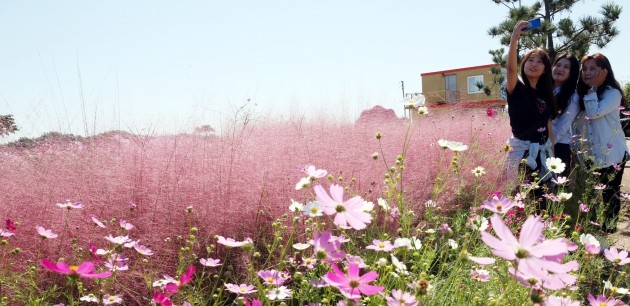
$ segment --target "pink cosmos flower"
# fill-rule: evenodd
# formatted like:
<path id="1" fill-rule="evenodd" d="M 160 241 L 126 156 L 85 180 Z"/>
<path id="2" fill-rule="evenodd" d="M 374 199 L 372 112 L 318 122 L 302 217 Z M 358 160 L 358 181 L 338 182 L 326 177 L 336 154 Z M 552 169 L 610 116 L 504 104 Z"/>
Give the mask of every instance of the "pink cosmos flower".
<path id="1" fill-rule="evenodd" d="M 124 220 L 120 220 L 119 224 L 121 228 L 122 228 L 128 231 L 134 228 L 134 225 Z"/>
<path id="2" fill-rule="evenodd" d="M 346 201 L 343 200 L 344 190 L 342 186 L 333 183 L 330 187 L 330 196 L 321 185 L 317 185 L 314 189 L 317 199 L 323 206 L 324 213 L 327 215 L 335 215 L 334 222 L 337 226 L 345 229 L 352 228 L 359 230 L 366 228 L 366 224 L 371 223 L 372 215 L 362 210 L 362 208 L 364 201 L 360 196 L 353 197 Z"/>
<path id="3" fill-rule="evenodd" d="M 389 296 L 386 297 L 388 306 L 416 306 L 418 305 L 418 301 L 416 300 L 415 296 L 411 294 L 398 289 L 394 289 L 391 293 L 391 297 Z"/>
<path id="4" fill-rule="evenodd" d="M 375 239 L 374 238 L 373 243 L 373 244 L 366 247 L 366 249 L 371 249 L 373 250 L 387 252 L 391 252 L 394 248 L 394 247 L 390 241 L 383 241 Z"/>
<path id="5" fill-rule="evenodd" d="M 595 297 L 591 294 L 589 294 L 587 298 L 591 306 L 614 306 L 625 305 L 622 301 L 611 297 L 612 298 L 607 298 L 606 296 L 600 295 L 596 297 Z"/>
<path id="6" fill-rule="evenodd" d="M 351 264 L 355 264 L 359 266 L 359 268 L 366 268 L 370 266 L 365 263 L 365 261 L 359 256 L 354 256 L 350 254 L 346 254 L 345 261 L 343 262 L 347 265 Z"/>
<path id="7" fill-rule="evenodd" d="M 180 276 L 180 280 L 175 283 L 171 283 L 166 285 L 165 287 L 165 291 L 169 292 L 174 293 L 178 292 L 180 288 L 184 286 L 186 284 L 192 281 L 194 275 L 195 269 L 195 267 L 191 265 L 187 270 L 187 271 Z"/>
<path id="8" fill-rule="evenodd" d="M 119 304 L 123 303 L 123 299 L 118 295 L 113 295 L 105 294 L 103 297 L 103 305 L 108 305 Z"/>
<path id="9" fill-rule="evenodd" d="M 630 259 L 628 256 L 628 252 L 623 250 L 619 252 L 616 248 L 612 247 L 608 248 L 604 252 L 605 257 L 615 265 L 617 266 L 617 265 L 621 266 L 630 263 Z"/>
<path id="10" fill-rule="evenodd" d="M 492 253 L 500 257 L 510 261 L 519 260 L 526 260 L 534 258 L 541 258 L 545 256 L 555 256 L 559 254 L 568 253 L 567 247 L 565 243 L 558 239 L 548 240 L 542 240 L 543 237 L 542 232 L 545 225 L 540 221 L 539 217 L 531 216 L 525 221 L 522 227 L 519 239 L 517 240 L 498 214 L 494 214 L 491 218 L 496 237 L 486 232 L 481 232 L 482 241 L 492 248 Z"/>
<path id="11" fill-rule="evenodd" d="M 560 297 L 553 295 L 549 295 L 545 301 L 540 305 L 543 306 L 580 306 L 580 305 L 579 301 L 573 301 L 571 298 L 567 297 Z"/>
<path id="12" fill-rule="evenodd" d="M 84 208 L 84 206 L 81 202 L 77 202 L 73 203 L 69 200 L 65 200 L 67 201 L 64 203 L 58 203 L 56 204 L 58 207 L 65 208 L 69 210 L 74 209 L 79 209 Z"/>
<path id="13" fill-rule="evenodd" d="M 606 185 L 604 184 L 599 183 L 595 185 L 594 188 L 596 190 L 602 190 L 606 189 Z"/>
<path id="14" fill-rule="evenodd" d="M 491 117 L 492 118 L 496 116 L 496 115 L 495 111 L 491 108 L 489 108 L 491 107 L 487 108 L 486 112 L 487 112 L 488 117 Z"/>
<path id="15" fill-rule="evenodd" d="M 247 284 L 241 284 L 239 285 L 228 283 L 225 286 L 227 290 L 237 294 L 240 295 L 253 293 L 257 291 L 255 286 Z"/>
<path id="16" fill-rule="evenodd" d="M 92 215 L 91 218 L 92 221 L 98 226 L 102 228 L 103 228 L 107 227 L 98 219 L 97 219 L 95 215 Z"/>
<path id="17" fill-rule="evenodd" d="M 496 259 L 492 258 L 484 257 L 479 257 L 467 256 L 468 259 L 482 266 L 483 266 L 496 263 Z"/>
<path id="18" fill-rule="evenodd" d="M 314 269 L 317 259 L 311 257 L 307 257 L 302 259 L 302 263 L 299 265 L 305 267 L 310 270 L 310 269 Z"/>
<path id="19" fill-rule="evenodd" d="M 557 178 L 553 178 L 552 181 L 554 183 L 557 185 L 561 185 L 565 184 L 570 181 L 567 177 L 559 177 Z"/>
<path id="20" fill-rule="evenodd" d="M 273 270 L 262 270 L 258 271 L 257 275 L 262 279 L 264 284 L 271 285 L 282 285 L 290 278 L 288 274 L 286 272 Z"/>
<path id="21" fill-rule="evenodd" d="M 471 271 L 471 275 L 472 279 L 473 279 L 480 282 L 488 282 L 490 279 L 490 275 L 489 271 L 482 269 L 472 269 Z"/>
<path id="22" fill-rule="evenodd" d="M 512 200 L 506 197 L 500 196 L 502 197 L 493 196 L 490 201 L 484 200 L 482 205 L 479 207 L 484 208 L 496 213 L 504 214 L 510 210 L 510 209 L 518 204 L 518 202 Z"/>
<path id="23" fill-rule="evenodd" d="M 146 256 L 151 256 L 154 254 L 152 250 L 145 246 L 139 244 L 138 241 L 133 246 L 134 249 L 139 253 Z"/>
<path id="24" fill-rule="evenodd" d="M 105 278 L 109 277 L 112 273 L 110 271 L 106 272 L 98 273 L 92 273 L 94 270 L 94 264 L 91 262 L 84 262 L 78 266 L 70 266 L 63 262 L 57 262 L 56 264 L 46 259 L 42 259 L 40 263 L 42 266 L 51 271 L 61 274 L 73 276 L 77 276 L 87 278 Z"/>
<path id="25" fill-rule="evenodd" d="M 246 306 L 262 306 L 262 304 L 260 300 L 254 299 L 253 299 L 251 303 L 246 299 L 244 299 L 245 304 L 243 305 Z"/>
<path id="26" fill-rule="evenodd" d="M 585 212 L 585 213 L 590 211 L 590 209 L 586 204 L 582 203 L 580 203 L 579 206 L 579 208 L 581 212 Z"/>
<path id="27" fill-rule="evenodd" d="M 350 264 L 348 267 L 348 274 L 346 275 L 336 264 L 332 264 L 331 266 L 333 270 L 328 272 L 323 278 L 324 281 L 330 285 L 335 287 L 340 290 L 342 294 L 348 298 L 360 298 L 361 294 L 366 295 L 373 295 L 383 291 L 384 287 L 380 286 L 368 285 L 378 278 L 378 273 L 374 271 L 370 271 L 362 276 L 359 275 L 359 267 L 355 264 Z"/>
<path id="28" fill-rule="evenodd" d="M 585 248 L 586 251 L 591 254 L 598 254 L 601 250 L 600 242 L 592 235 L 590 234 L 581 234 L 579 238 L 581 243 L 582 243 Z"/>
<path id="29" fill-rule="evenodd" d="M 313 231 L 313 239 L 312 243 L 314 247 L 314 254 L 319 261 L 324 261 L 331 263 L 342 261 L 346 253 L 340 249 L 341 243 L 337 240 L 333 241 L 332 236 L 330 232 L 325 232 L 320 235 L 317 231 Z"/>
<path id="30" fill-rule="evenodd" d="M 53 230 L 48 230 L 39 225 L 35 227 L 39 235 L 44 239 L 53 239 L 58 237 L 59 236 L 51 231 Z"/>
<path id="31" fill-rule="evenodd" d="M 6 219 L 6 229 L 10 231 L 15 231 L 16 229 L 16 227 L 14 223 L 11 219 Z"/>
<path id="32" fill-rule="evenodd" d="M 221 259 L 204 258 L 202 258 L 199 260 L 202 265 L 208 267 L 216 267 L 221 265 L 220 260 Z"/>
<path id="33" fill-rule="evenodd" d="M 557 290 L 569 288 L 573 286 L 577 280 L 576 276 L 568 273 L 579 269 L 579 265 L 577 261 L 571 261 L 563 264 L 553 261 L 543 261 L 539 262 L 529 261 L 525 261 L 518 265 L 518 270 L 512 267 L 511 266 L 508 270 L 511 274 L 516 276 L 517 280 L 526 286 L 541 289 Z"/>
<path id="34" fill-rule="evenodd" d="M 226 238 L 222 236 L 218 235 L 217 236 L 217 243 L 222 244 L 229 247 L 241 247 L 246 244 L 253 244 L 253 240 L 251 238 L 247 238 L 243 241 L 237 241 L 232 238 Z"/>
<path id="35" fill-rule="evenodd" d="M 170 297 L 171 294 L 157 291 L 155 292 L 154 293 L 152 301 L 154 301 L 153 302 L 163 306 L 171 306 L 173 305 L 172 302 L 169 297 Z"/>
<path id="36" fill-rule="evenodd" d="M 9 231 L 4 229 L 0 229 L 0 237 L 10 237 L 14 235 L 15 234 Z"/>
<path id="37" fill-rule="evenodd" d="M 315 166 L 311 165 L 307 165 L 302 171 L 302 172 L 306 173 L 308 178 L 312 180 L 313 180 L 317 178 L 322 178 L 326 176 L 327 175 L 327 171 L 322 169 L 317 169 Z"/>

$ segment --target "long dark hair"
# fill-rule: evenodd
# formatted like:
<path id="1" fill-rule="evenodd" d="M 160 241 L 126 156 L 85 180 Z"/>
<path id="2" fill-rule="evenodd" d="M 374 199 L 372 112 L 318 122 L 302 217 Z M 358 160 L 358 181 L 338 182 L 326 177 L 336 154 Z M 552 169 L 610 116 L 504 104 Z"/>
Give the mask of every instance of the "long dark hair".
<path id="1" fill-rule="evenodd" d="M 580 63 L 576 56 L 568 52 L 566 52 L 559 55 L 555 60 L 553 64 L 554 67 L 561 59 L 567 59 L 570 63 L 569 78 L 564 82 L 562 84 L 559 91 L 556 95 L 556 102 L 558 113 L 562 115 L 568 106 L 570 98 L 575 92 L 580 74 Z"/>
<path id="2" fill-rule="evenodd" d="M 528 59 L 534 54 L 538 54 L 542 60 L 545 67 L 544 71 L 536 85 L 536 89 L 538 93 L 538 96 L 550 105 L 552 109 L 552 120 L 557 114 L 557 108 L 555 96 L 553 94 L 553 87 L 552 68 L 551 61 L 546 51 L 540 48 L 536 48 L 527 52 L 523 57 L 520 66 L 521 78 L 526 86 L 526 88 L 531 88 L 531 86 L 525 72 L 524 66 Z"/>
<path id="3" fill-rule="evenodd" d="M 591 55 L 585 55 L 582 59 L 581 64 L 583 69 L 585 63 L 590 60 L 593 60 L 596 66 L 607 70 L 607 75 L 602 85 L 598 87 L 597 93 L 598 97 L 605 91 L 607 86 L 617 89 L 622 94 L 621 101 L 621 105 L 625 105 L 625 99 L 621 87 L 615 77 L 610 63 L 606 56 L 600 53 L 596 53 Z M 577 86 L 577 92 L 580 98 L 580 106 L 581 110 L 585 110 L 583 98 L 587 92 L 590 86 L 584 82 L 580 76 Z"/>

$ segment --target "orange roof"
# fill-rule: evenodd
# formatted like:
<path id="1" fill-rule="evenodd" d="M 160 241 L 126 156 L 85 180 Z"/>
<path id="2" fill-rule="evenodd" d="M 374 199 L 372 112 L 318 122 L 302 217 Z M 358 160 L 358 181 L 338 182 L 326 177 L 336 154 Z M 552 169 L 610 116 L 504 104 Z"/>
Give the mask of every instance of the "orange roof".
<path id="1" fill-rule="evenodd" d="M 495 63 L 496 64 L 491 64 L 476 66 L 466 67 L 454 69 L 446 70 L 431 72 L 421 73 L 421 76 L 424 76 L 438 74 L 444 74 L 457 72 L 462 71 L 478 69 L 483 68 L 488 68 L 498 66 L 500 65 Z"/>

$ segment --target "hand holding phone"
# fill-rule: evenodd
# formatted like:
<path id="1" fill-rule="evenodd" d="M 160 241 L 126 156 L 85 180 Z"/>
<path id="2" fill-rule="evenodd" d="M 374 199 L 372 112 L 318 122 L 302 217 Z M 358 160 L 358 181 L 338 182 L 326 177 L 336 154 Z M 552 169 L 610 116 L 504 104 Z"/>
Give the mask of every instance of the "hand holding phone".
<path id="1" fill-rule="evenodd" d="M 528 26 L 522 30 L 527 31 L 528 31 L 536 29 L 541 27 L 542 23 L 542 22 L 541 18 L 536 18 L 528 21 Z"/>

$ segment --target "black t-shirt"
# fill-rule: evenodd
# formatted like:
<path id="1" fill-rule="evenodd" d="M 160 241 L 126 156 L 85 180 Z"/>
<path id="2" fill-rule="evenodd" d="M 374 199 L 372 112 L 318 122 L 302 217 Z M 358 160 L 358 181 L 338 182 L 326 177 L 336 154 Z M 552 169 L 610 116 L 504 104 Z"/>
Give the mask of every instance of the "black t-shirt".
<path id="1" fill-rule="evenodd" d="M 547 128 L 547 124 L 553 112 L 551 103 L 540 98 L 536 89 L 528 88 L 519 80 L 516 85 L 513 91 L 507 94 L 508 110 L 513 136 L 519 139 L 534 142 L 542 143 L 546 142 L 549 134 Z"/>

